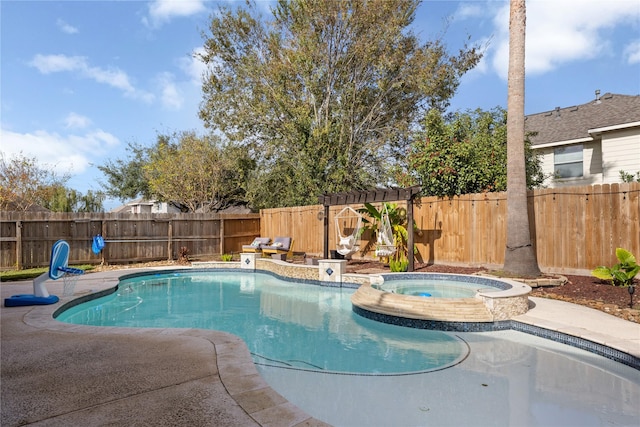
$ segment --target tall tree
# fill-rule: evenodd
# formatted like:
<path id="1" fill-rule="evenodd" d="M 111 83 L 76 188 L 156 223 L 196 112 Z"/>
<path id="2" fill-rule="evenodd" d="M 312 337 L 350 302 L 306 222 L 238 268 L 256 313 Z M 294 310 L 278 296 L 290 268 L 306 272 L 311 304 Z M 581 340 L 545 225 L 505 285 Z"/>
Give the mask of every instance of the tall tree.
<path id="1" fill-rule="evenodd" d="M 48 167 L 38 164 L 37 159 L 26 156 L 21 153 L 8 159 L 1 152 L 0 157 L 0 210 L 26 211 L 35 206 L 44 206 L 54 195 L 59 187 L 64 187 L 65 182 L 69 179 L 68 175 L 59 176 Z"/>
<path id="2" fill-rule="evenodd" d="M 42 205 L 42 206 L 51 211 L 56 212 L 73 212 L 74 207 L 77 203 L 78 197 L 78 192 L 60 185 L 52 189 L 52 191 L 47 201 L 46 199 Z"/>
<path id="3" fill-rule="evenodd" d="M 88 190 L 86 194 L 83 194 L 77 190 L 68 188 L 60 185 L 52 188 L 48 199 L 43 201 L 42 206 L 54 212 L 100 212 L 104 211 L 103 203 L 104 199 L 104 193 Z"/>
<path id="4" fill-rule="evenodd" d="M 254 166 L 245 149 L 231 145 L 223 146 L 217 136 L 199 137 L 194 132 L 184 132 L 173 137 L 177 141 L 167 140 L 160 143 L 150 154 L 150 161 L 143 166 L 144 177 L 148 182 L 150 193 L 160 200 L 170 202 L 182 207 L 191 212 L 201 209 L 205 211 L 217 211 L 244 201 L 247 178 Z"/>
<path id="5" fill-rule="evenodd" d="M 404 161 L 410 136 L 426 108 L 445 109 L 458 86 L 460 77 L 477 64 L 482 55 L 478 48 L 465 46 L 457 55 L 449 55 L 441 39 L 421 44 L 409 28 L 420 0 L 355 0 L 331 1 L 279 0 L 273 10 L 273 19 L 269 21 L 259 16 L 254 2 L 234 11 L 223 7 L 211 21 L 209 37 L 205 36 L 205 52 L 200 56 L 208 69 L 203 85 L 203 100 L 199 114 L 206 126 L 221 130 L 231 140 L 250 145 L 261 164 L 251 192 L 254 207 L 288 206 L 315 203 L 320 193 L 366 188 L 388 182 L 393 161 Z"/>
<path id="6" fill-rule="evenodd" d="M 232 205 L 245 203 L 247 186 L 256 166 L 246 148 L 230 143 L 225 144 L 218 135 L 199 136 L 190 130 L 167 135 L 158 135 L 155 145 L 146 146 L 130 143 L 128 149 L 130 153 L 127 159 L 110 160 L 104 165 L 97 167 L 107 176 L 107 183 L 103 183 L 106 194 L 123 200 L 142 197 L 171 203 L 185 211 L 194 211 L 200 209 L 207 211 L 217 211 Z M 82 200 L 86 204 L 90 204 L 90 200 Z"/>
<path id="7" fill-rule="evenodd" d="M 507 174 L 504 167 L 507 157 L 506 135 L 507 131 L 507 112 L 500 107 L 489 111 L 477 110 L 444 115 L 433 109 L 426 115 L 424 136 L 417 139 L 412 145 L 409 155 L 409 169 L 414 175 L 426 195 L 449 196 L 472 193 L 499 191 L 505 191 L 507 187 Z M 527 188 L 533 188 L 542 184 L 545 177 L 542 171 L 540 158 L 530 148 L 530 143 L 526 139 L 525 146 Z M 410 186 L 416 182 L 406 182 Z"/>
<path id="8" fill-rule="evenodd" d="M 105 190 L 106 195 L 119 199 L 122 201 L 134 199 L 141 196 L 146 198 L 150 197 L 148 182 L 144 176 L 143 171 L 144 167 L 149 161 L 149 154 L 154 148 L 147 147 L 134 143 L 129 143 L 127 147 L 129 154 L 127 159 L 107 160 L 104 165 L 99 165 L 98 168 L 105 176 L 107 181 L 102 183 L 102 186 Z M 156 146 L 168 140 L 168 136 L 159 135 Z"/>
<path id="9" fill-rule="evenodd" d="M 100 192 L 94 193 L 90 191 L 85 195 L 64 185 L 70 178 L 68 174 L 60 175 L 56 174 L 49 166 L 38 163 L 35 157 L 31 158 L 21 153 L 7 160 L 4 154 L 0 154 L 0 210 L 27 211 L 37 206 L 55 212 L 75 212 L 79 211 L 98 212 L 103 210 L 102 202 L 104 198 Z"/>
<path id="10" fill-rule="evenodd" d="M 96 191 L 88 190 L 86 194 L 80 195 L 76 203 L 74 210 L 76 212 L 103 212 L 104 210 L 103 203 L 105 198 L 105 194 L 100 191 Z"/>
<path id="11" fill-rule="evenodd" d="M 507 229 L 504 270 L 517 275 L 538 276 L 540 272 L 535 249 L 532 244 L 528 209 L 524 146 L 525 134 L 524 117 L 525 95 L 525 53 L 526 9 L 525 0 L 510 0 L 509 43 L 508 89 L 507 148 Z"/>

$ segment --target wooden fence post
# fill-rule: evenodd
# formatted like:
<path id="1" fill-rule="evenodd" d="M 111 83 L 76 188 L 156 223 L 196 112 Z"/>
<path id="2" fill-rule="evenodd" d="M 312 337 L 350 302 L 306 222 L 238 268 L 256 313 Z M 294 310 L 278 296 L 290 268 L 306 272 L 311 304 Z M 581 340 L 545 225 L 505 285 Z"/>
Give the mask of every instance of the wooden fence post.
<path id="1" fill-rule="evenodd" d="M 225 222 L 224 218 L 219 218 L 220 224 L 220 246 L 219 250 L 221 255 L 225 253 L 224 249 L 225 247 L 224 241 L 225 233 L 225 229 L 224 231 L 225 226 Z"/>
<path id="2" fill-rule="evenodd" d="M 167 252 L 168 250 L 167 259 L 168 261 L 172 261 L 172 222 L 173 221 L 169 220 L 168 225 L 168 241 Z"/>
<path id="3" fill-rule="evenodd" d="M 107 238 L 106 233 L 107 229 L 105 220 L 101 220 L 101 235 L 105 241 Z M 101 252 L 102 256 L 101 257 L 101 265 L 107 265 L 107 250 L 108 249 L 104 248 Z"/>
<path id="4" fill-rule="evenodd" d="M 413 198 L 407 199 L 406 215 L 407 223 L 408 243 L 408 262 L 409 260 L 408 268 L 408 272 L 414 272 L 415 268 L 414 239 L 415 241 L 413 222 L 414 224 L 413 202 Z"/>
<path id="5" fill-rule="evenodd" d="M 323 228 L 324 231 L 323 236 L 323 259 L 329 259 L 329 218 L 330 210 L 329 205 L 324 205 Z"/>
<path id="6" fill-rule="evenodd" d="M 22 270 L 22 221 L 17 220 L 19 221 L 16 221 L 16 266 L 18 270 Z"/>

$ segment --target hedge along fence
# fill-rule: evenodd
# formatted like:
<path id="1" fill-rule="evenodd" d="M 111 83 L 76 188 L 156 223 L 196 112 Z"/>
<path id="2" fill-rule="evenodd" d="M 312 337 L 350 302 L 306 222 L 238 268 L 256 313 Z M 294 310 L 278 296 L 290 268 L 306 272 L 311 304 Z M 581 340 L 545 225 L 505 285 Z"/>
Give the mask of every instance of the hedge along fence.
<path id="1" fill-rule="evenodd" d="M 81 213 L 15 212 L 2 212 L 0 219 L 0 267 L 4 270 L 47 266 L 49 264 L 51 247 L 59 238 L 68 241 L 70 248 L 69 264 L 128 263 L 178 259 L 180 248 L 186 247 L 190 256 L 198 258 L 206 258 L 224 253 L 239 252 L 243 244 L 248 244 L 260 233 L 259 214 L 115 214 Z M 99 233 L 105 238 L 106 245 L 102 252 L 96 256 L 91 250 L 92 238 Z"/>
<path id="2" fill-rule="evenodd" d="M 531 231 L 540 267 L 543 271 L 570 274 L 586 274 L 598 265 L 612 265 L 616 263 L 615 248 L 624 247 L 640 258 L 640 183 L 625 183 L 535 190 L 529 192 L 529 214 L 531 221 Z M 490 268 L 502 267 L 504 261 L 507 216 L 506 193 L 485 193 L 458 196 L 450 198 L 432 197 L 421 198 L 414 207 L 414 219 L 419 231 L 415 236 L 415 243 L 418 250 L 417 261 L 440 264 L 484 266 Z M 295 250 L 304 251 L 309 255 L 320 256 L 323 252 L 323 206 L 316 205 L 302 207 L 261 210 L 260 234 L 264 236 L 291 236 L 295 242 Z M 337 237 L 333 219 L 343 206 L 330 207 L 329 224 L 329 249 L 335 249 Z M 353 257 L 374 257 L 372 252 L 360 252 Z M 365 234 L 360 246 L 365 247 L 369 236 Z"/>

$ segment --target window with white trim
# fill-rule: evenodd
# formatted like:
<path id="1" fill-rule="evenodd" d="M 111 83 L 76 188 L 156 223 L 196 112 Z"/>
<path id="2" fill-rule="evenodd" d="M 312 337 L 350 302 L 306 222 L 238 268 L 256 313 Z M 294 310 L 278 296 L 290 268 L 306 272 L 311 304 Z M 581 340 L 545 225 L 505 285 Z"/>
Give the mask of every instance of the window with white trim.
<path id="1" fill-rule="evenodd" d="M 576 144 L 578 145 L 573 145 L 556 148 L 554 151 L 554 172 L 556 178 L 568 178 L 583 177 L 583 144 Z"/>

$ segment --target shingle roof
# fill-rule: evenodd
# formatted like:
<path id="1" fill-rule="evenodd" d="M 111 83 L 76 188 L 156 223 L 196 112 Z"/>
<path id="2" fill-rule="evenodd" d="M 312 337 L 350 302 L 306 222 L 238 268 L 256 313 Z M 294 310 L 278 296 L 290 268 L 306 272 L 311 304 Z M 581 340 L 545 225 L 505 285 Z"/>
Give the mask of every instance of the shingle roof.
<path id="1" fill-rule="evenodd" d="M 527 132 L 537 131 L 538 135 L 530 138 L 533 146 L 537 145 L 590 137 L 588 130 L 636 122 L 640 122 L 640 95 L 635 96 L 606 93 L 600 98 L 585 104 L 566 108 L 560 108 L 552 111 L 534 114 L 526 116 L 525 127 Z"/>

